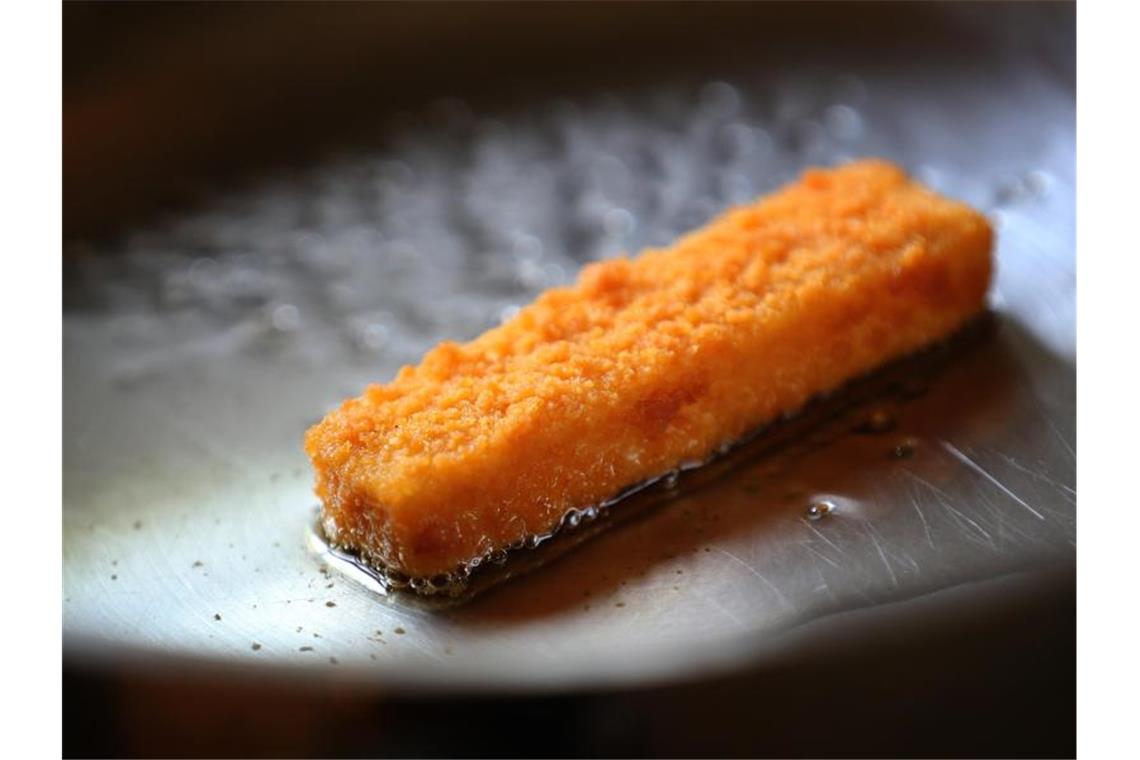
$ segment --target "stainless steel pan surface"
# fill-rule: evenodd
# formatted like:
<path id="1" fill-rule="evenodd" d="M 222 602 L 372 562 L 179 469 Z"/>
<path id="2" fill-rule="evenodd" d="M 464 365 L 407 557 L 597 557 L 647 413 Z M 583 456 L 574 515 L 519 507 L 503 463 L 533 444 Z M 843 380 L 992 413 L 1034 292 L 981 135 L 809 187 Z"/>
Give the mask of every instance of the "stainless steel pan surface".
<path id="1" fill-rule="evenodd" d="M 66 653 L 77 658 L 176 660 L 420 688 L 547 689 L 638 683 L 735 667 L 765 657 L 826 621 L 1073 565 L 1076 539 L 1075 389 L 1074 91 L 1066 74 L 1000 45 L 984 59 L 962 60 L 951 70 L 917 60 L 912 66 L 822 62 L 599 88 L 490 109 L 459 98 L 438 99 L 379 125 L 375 145 L 263 175 L 251 184 L 214 194 L 204 206 L 158 217 L 111 242 L 75 244 L 69 252 L 64 322 L 64 624 Z M 453 610 L 434 611 L 384 598 L 329 568 L 306 542 L 315 504 L 302 432 L 340 400 L 389 377 L 441 339 L 467 340 L 507 316 L 546 287 L 567 282 L 589 261 L 667 243 L 728 207 L 778 187 L 808 166 L 833 164 L 857 156 L 886 156 L 938 190 L 984 209 L 998 229 L 992 329 L 922 374 L 920 389 L 902 386 L 841 410 L 781 446 L 768 448 L 584 544 L 556 561 Z M 876 433 L 854 431 L 874 413 L 889 419 Z"/>

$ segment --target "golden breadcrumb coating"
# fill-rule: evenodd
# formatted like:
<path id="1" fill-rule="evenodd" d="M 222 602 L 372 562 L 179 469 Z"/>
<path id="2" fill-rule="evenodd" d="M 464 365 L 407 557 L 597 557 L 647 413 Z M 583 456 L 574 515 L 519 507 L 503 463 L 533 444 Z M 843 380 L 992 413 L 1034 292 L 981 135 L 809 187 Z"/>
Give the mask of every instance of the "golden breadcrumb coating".
<path id="1" fill-rule="evenodd" d="M 625 488 L 716 452 L 717 448 L 861 374 L 952 333 L 982 309 L 991 273 L 991 228 L 980 213 L 927 191 L 885 161 L 863 161 L 832 170 L 808 170 L 799 181 L 750 205 L 733 209 L 664 250 L 588 265 L 573 286 L 549 290 L 508 322 L 463 345 L 445 341 L 386 385 L 372 385 L 308 431 L 304 447 L 314 463 L 325 531 L 335 545 L 359 552 L 367 561 L 415 577 L 437 575 L 529 536 L 549 533 L 568 510 L 601 503 Z"/>

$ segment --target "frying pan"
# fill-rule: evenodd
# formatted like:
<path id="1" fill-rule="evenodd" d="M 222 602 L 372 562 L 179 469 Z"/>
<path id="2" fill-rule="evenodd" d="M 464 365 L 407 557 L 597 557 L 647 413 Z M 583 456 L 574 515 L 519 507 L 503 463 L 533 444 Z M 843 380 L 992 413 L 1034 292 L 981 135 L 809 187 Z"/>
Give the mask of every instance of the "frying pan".
<path id="1" fill-rule="evenodd" d="M 330 148 L 241 164 L 250 143 L 219 132 L 241 174 L 213 175 L 170 164 L 199 185 L 193 200 L 151 207 L 121 195 L 101 214 L 96 192 L 73 204 L 65 263 L 64 364 L 64 661 L 86 669 L 226 673 L 233 678 L 350 683 L 355 690 L 439 694 L 562 694 L 584 689 L 627 689 L 742 672 L 810 646 L 832 651 L 866 620 L 937 619 L 938 610 L 998 598 L 1024 600 L 1071 577 L 1076 552 L 1074 105 L 1071 10 L 1018 6 L 820 12 L 747 39 L 724 9 L 692 35 L 726 39 L 725 50 L 697 44 L 679 64 L 645 66 L 648 31 L 632 38 L 633 75 L 605 76 L 594 62 L 583 75 L 501 93 L 488 84 L 417 90 L 400 111 L 375 112 Z M 338 401 L 390 376 L 442 339 L 465 340 L 504 319 L 546 287 L 566 283 L 589 261 L 665 244 L 725 209 L 776 188 L 808 166 L 835 164 L 857 156 L 888 157 L 934 188 L 986 211 L 998 232 L 990 329 L 934 364 L 909 370 L 922 390 L 873 396 L 833 408 L 786 445 L 760 450 L 553 562 L 453 610 L 439 611 L 383 597 L 332 569 L 308 542 L 315 504 L 300 435 Z M 896 13 L 901 24 L 860 42 L 843 30 L 854 15 L 887 27 Z M 854 432 L 868 413 L 890 414 L 889 431 Z M 84 129 L 67 128 L 71 156 L 85 155 Z M 151 146 L 159 158 L 177 151 L 179 133 Z"/>

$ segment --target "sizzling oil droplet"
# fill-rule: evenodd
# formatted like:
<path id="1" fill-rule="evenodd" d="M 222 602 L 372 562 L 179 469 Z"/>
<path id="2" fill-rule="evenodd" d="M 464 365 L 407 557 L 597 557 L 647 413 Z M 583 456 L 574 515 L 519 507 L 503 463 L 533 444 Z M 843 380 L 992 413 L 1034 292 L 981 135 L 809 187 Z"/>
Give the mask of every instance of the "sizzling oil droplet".
<path id="1" fill-rule="evenodd" d="M 835 509 L 835 504 L 827 500 L 817 500 L 809 505 L 806 511 L 807 518 L 812 521 L 817 521 L 831 514 Z"/>
<path id="2" fill-rule="evenodd" d="M 907 438 L 893 447 L 890 453 L 892 459 L 908 459 L 914 456 L 918 446 L 918 441 L 912 438 Z"/>

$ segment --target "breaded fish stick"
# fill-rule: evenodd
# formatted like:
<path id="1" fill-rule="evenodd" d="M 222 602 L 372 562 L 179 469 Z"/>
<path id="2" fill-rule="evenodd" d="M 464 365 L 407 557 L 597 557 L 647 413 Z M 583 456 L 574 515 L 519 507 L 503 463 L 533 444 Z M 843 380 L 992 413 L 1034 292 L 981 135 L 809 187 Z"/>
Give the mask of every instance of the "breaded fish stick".
<path id="1" fill-rule="evenodd" d="M 314 464 L 324 532 L 334 546 L 357 553 L 366 563 L 414 578 L 441 575 L 533 536 L 549 535 L 568 511 L 606 502 L 624 489 L 714 454 L 718 448 L 893 359 L 948 336 L 982 310 L 991 274 L 991 228 L 981 214 L 924 189 L 887 162 L 863 161 L 832 170 L 808 170 L 799 181 L 764 199 L 730 211 L 667 249 L 588 265 L 573 286 L 548 290 L 510 321 L 461 346 L 445 341 L 386 385 L 372 385 L 308 431 L 304 445 Z"/>

